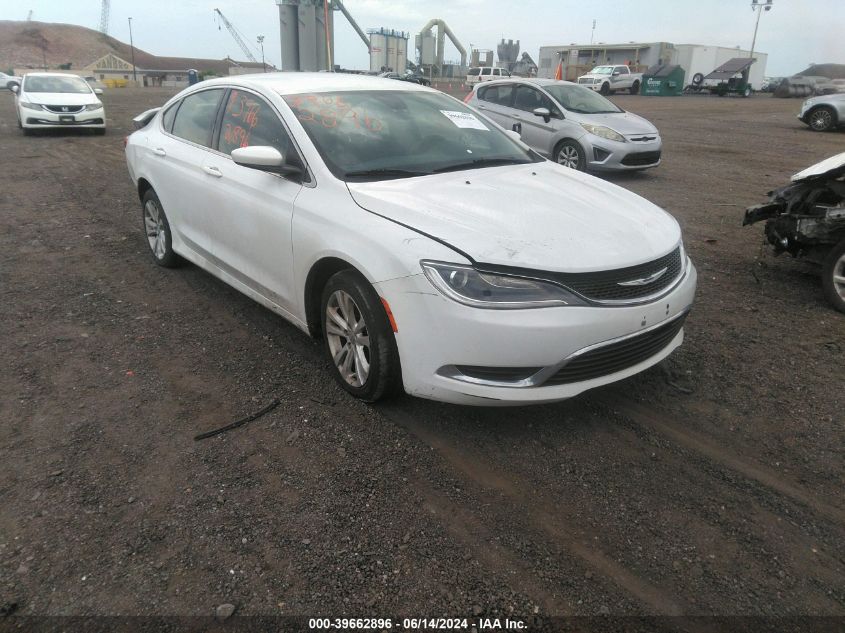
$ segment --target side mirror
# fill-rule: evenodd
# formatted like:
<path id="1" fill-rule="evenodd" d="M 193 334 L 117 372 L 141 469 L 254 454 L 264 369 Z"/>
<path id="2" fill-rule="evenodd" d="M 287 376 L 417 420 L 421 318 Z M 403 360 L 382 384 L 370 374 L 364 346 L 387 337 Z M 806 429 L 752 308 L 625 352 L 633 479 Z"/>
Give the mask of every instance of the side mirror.
<path id="1" fill-rule="evenodd" d="M 521 141 L 521 134 L 515 130 L 505 130 L 505 133 L 513 140 L 519 142 Z"/>
<path id="2" fill-rule="evenodd" d="M 7 88 L 12 92 L 16 94 L 18 93 L 20 89 L 20 85 L 16 82 L 9 82 L 9 84 L 7 84 Z"/>
<path id="3" fill-rule="evenodd" d="M 612 74 L 612 76 L 618 76 L 622 73 L 619 71 L 614 71 Z"/>
<path id="4" fill-rule="evenodd" d="M 101 95 L 103 94 L 103 90 L 99 88 L 94 88 L 93 90 L 96 95 Z"/>
<path id="5" fill-rule="evenodd" d="M 533 110 L 533 114 L 536 116 L 542 117 L 547 124 L 551 120 L 551 111 L 547 108 L 541 107 Z"/>
<path id="6" fill-rule="evenodd" d="M 288 175 L 299 174 L 302 170 L 298 167 L 286 164 L 285 158 L 281 152 L 274 147 L 266 146 L 248 146 L 250 147 L 238 148 L 231 152 L 232 159 L 237 164 L 249 168 L 282 175 Z"/>

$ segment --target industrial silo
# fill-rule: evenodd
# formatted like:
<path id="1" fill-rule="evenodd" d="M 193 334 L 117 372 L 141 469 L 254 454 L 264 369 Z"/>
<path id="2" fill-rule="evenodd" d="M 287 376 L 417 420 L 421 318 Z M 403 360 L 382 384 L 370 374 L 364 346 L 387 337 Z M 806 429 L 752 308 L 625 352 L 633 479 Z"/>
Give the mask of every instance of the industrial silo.
<path id="1" fill-rule="evenodd" d="M 389 69 L 401 73 L 405 71 L 407 63 L 407 48 L 408 34 L 390 29 L 381 28 L 367 30 L 370 41 L 370 70 L 378 72 Z"/>

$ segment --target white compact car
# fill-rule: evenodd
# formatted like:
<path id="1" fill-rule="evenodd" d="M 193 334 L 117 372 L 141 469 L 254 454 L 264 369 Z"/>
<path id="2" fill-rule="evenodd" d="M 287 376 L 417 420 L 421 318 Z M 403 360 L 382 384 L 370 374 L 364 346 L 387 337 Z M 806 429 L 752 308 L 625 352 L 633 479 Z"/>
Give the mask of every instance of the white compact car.
<path id="1" fill-rule="evenodd" d="M 138 129 L 127 139 L 126 159 L 141 202 L 144 231 L 155 262 L 169 268 L 184 258 L 205 269 L 324 342 L 326 357 L 338 384 L 355 396 L 370 402 L 401 389 L 415 396 L 465 404 L 490 405 L 557 401 L 640 372 L 669 355 L 683 341 L 683 325 L 696 288 L 696 272 L 684 250 L 679 225 L 668 213 L 622 188 L 543 159 L 508 132 L 454 98 L 422 86 L 353 75 L 325 73 L 288 73 L 218 78 L 185 89 L 159 109 L 135 118 Z"/>
<path id="2" fill-rule="evenodd" d="M 106 118 L 103 104 L 98 97 L 102 90 L 93 88 L 83 79 L 76 75 L 56 73 L 27 73 L 20 84 L 12 84 L 12 91 L 16 94 L 15 102 L 18 125 L 26 135 L 37 129 L 75 127 L 93 128 L 98 134 L 106 134 Z"/>

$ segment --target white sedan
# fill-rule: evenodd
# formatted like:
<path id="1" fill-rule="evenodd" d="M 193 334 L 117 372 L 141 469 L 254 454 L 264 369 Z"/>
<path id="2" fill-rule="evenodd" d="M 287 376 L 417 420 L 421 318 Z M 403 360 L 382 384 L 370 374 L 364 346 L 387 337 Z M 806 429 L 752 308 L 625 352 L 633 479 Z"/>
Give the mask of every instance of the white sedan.
<path id="1" fill-rule="evenodd" d="M 159 109 L 135 120 L 140 128 L 127 139 L 126 158 L 142 207 L 143 227 L 155 262 L 168 268 L 188 259 L 279 314 L 323 342 L 333 376 L 346 391 L 370 403 L 402 389 L 412 395 L 463 404 L 490 405 L 557 401 L 634 374 L 659 362 L 680 345 L 696 285 L 696 271 L 685 252 L 678 224 L 668 213 L 624 189 L 545 160 L 500 127 L 452 97 L 418 85 L 340 74 L 285 73 L 219 78 L 187 88 Z"/>
<path id="2" fill-rule="evenodd" d="M 40 72 L 38 73 L 27 73 L 19 84 L 13 83 L 10 88 L 16 94 L 15 101 L 18 125 L 26 136 L 36 129 L 54 128 L 81 127 L 94 129 L 97 134 L 106 134 L 106 117 L 103 104 L 98 97 L 102 90 L 93 88 L 81 77 L 69 74 Z"/>

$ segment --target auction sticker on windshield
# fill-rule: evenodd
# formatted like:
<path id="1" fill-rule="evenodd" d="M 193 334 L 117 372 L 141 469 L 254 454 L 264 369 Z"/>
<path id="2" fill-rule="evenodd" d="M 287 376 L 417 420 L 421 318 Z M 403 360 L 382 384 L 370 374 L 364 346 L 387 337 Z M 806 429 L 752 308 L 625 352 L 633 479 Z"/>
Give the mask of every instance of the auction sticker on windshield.
<path id="1" fill-rule="evenodd" d="M 442 114 L 451 120 L 457 127 L 462 128 L 485 130 L 489 131 L 489 129 L 471 113 L 456 111 L 440 110 Z"/>

